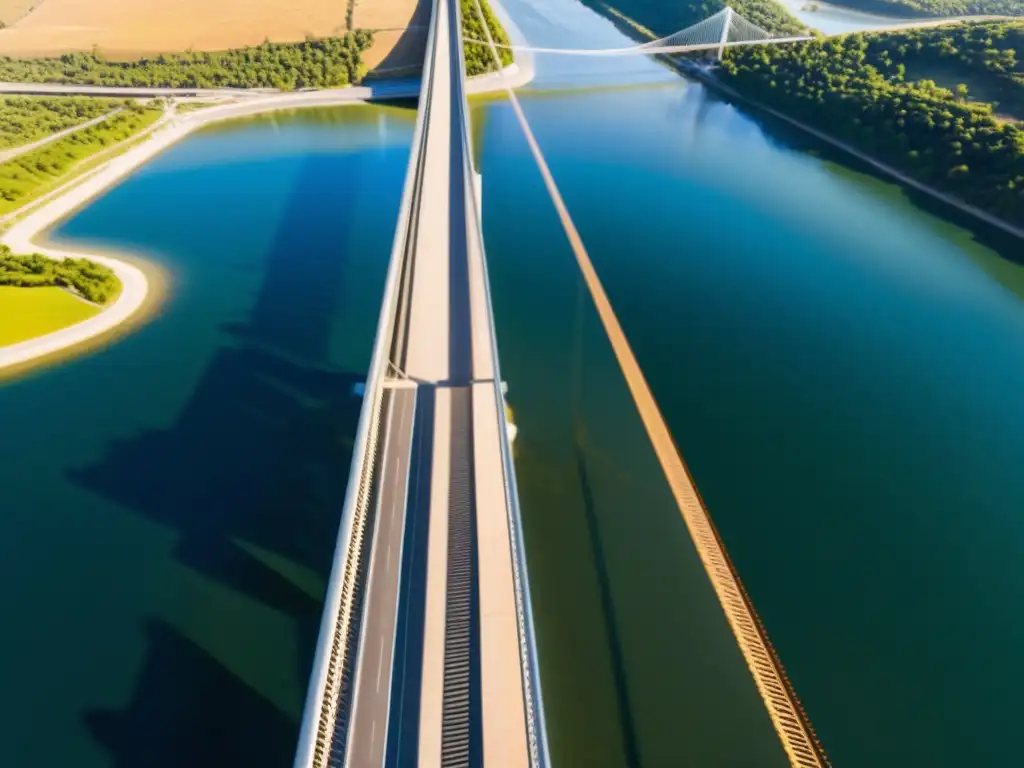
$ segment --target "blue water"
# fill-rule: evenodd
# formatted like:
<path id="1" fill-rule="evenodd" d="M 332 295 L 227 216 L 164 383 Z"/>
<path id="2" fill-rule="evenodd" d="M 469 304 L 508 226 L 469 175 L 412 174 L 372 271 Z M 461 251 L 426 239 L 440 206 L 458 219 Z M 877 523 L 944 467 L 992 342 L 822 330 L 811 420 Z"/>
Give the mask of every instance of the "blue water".
<path id="1" fill-rule="evenodd" d="M 179 144 L 59 228 L 54 238 L 143 254 L 167 274 L 166 298 L 157 316 L 127 337 L 87 357 L 5 384 L 0 391 L 3 512 L 0 516 L 0 615 L 5 616 L 0 671 L 0 766 L 278 766 L 290 763 L 347 474 L 347 459 L 359 406 L 350 386 L 365 373 L 411 136 L 412 113 L 354 108 L 224 125 Z"/>
<path id="2" fill-rule="evenodd" d="M 667 420 L 819 734 L 837 765 L 1014 765 L 1024 623 L 1012 609 L 1024 593 L 1023 505 L 1024 275 L 1020 245 L 962 221 L 773 124 L 764 123 L 649 61 L 579 61 L 547 57 L 523 106 Z M 166 300 L 147 324 L 98 351 L 0 387 L 0 570 L 5 633 L 0 661 L 0 766 L 286 766 L 291 757 L 359 405 L 350 387 L 365 372 L 410 141 L 412 112 L 352 107 L 222 125 L 184 141 L 59 228 L 54 239 L 133 252 L 158 265 L 166 280 Z M 644 436 L 511 111 L 500 100 L 475 106 L 485 225 L 502 365 L 520 430 L 516 447 L 554 764 L 577 766 L 769 765 L 781 759 Z M 561 44 L 575 30 L 585 46 L 623 43 L 611 24 L 574 2 L 508 0 L 508 9 L 533 44 Z M 595 84 L 633 84 L 627 89 L 570 91 Z"/>
<path id="3" fill-rule="evenodd" d="M 837 765 L 1002 765 L 1016 762 L 1024 621 L 1011 609 L 1024 595 L 1023 551 L 1024 387 L 1024 247 L 985 228 L 961 229 L 962 219 L 838 159 L 806 138 L 754 117 L 647 62 L 629 64 L 640 88 L 571 94 L 557 89 L 604 77 L 608 62 L 540 58 L 540 76 L 522 104 L 607 291 L 724 540 L 826 749 Z M 688 568 L 693 555 L 597 324 L 510 109 L 501 103 L 481 107 L 485 224 L 503 365 L 520 429 L 516 444 L 553 754 L 563 764 L 652 766 L 768 764 L 752 751 L 730 758 L 718 751 L 750 732 L 741 707 L 719 717 L 726 675 L 715 667 L 719 653 Z M 536 45 L 566 45 L 568 30 L 581 29 L 582 47 L 622 44 L 611 26 L 573 2 L 543 5 L 553 22 L 547 32 L 532 0 L 510 0 L 508 10 Z"/>

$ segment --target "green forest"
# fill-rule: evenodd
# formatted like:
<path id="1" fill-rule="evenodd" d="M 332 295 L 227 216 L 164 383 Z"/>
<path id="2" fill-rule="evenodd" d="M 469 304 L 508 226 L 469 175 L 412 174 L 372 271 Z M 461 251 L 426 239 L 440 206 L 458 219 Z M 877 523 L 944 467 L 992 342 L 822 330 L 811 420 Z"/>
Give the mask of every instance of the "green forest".
<path id="1" fill-rule="evenodd" d="M 39 254 L 23 255 L 14 255 L 7 246 L 0 245 L 0 286 L 32 287 L 57 286 L 71 289 L 93 303 L 104 304 L 120 292 L 120 281 L 111 269 L 87 259 L 76 259 L 54 260 Z"/>
<path id="2" fill-rule="evenodd" d="M 891 79 L 902 81 L 929 79 L 950 90 L 968 89 L 970 100 L 991 103 L 996 113 L 1020 120 L 1024 118 L 1024 61 L 1018 57 L 1017 51 L 1024 53 L 1024 23 L 1006 22 L 987 22 L 976 24 L 964 24 L 953 27 L 926 29 L 908 33 L 869 37 L 866 60 Z"/>
<path id="3" fill-rule="evenodd" d="M 489 46 L 478 43 L 468 42 L 470 40 L 486 40 L 476 5 L 476 0 L 460 0 L 461 21 L 463 36 L 468 40 L 464 44 L 464 56 L 467 77 L 497 70 Z M 509 45 L 509 40 L 503 27 L 494 14 L 486 0 L 480 0 L 480 5 L 483 11 L 494 42 L 498 45 Z M 513 60 L 512 51 L 507 48 L 499 48 L 498 52 L 503 66 L 508 66 Z"/>
<path id="4" fill-rule="evenodd" d="M 23 145 L 92 119 L 116 109 L 120 104 L 119 100 L 84 97 L 52 97 L 6 96 L 0 98 L 0 150 Z"/>
<path id="5" fill-rule="evenodd" d="M 1024 130 L 1019 122 L 996 119 L 991 104 L 971 102 L 967 85 L 946 88 L 929 79 L 914 80 L 907 76 L 908 64 L 944 59 L 985 71 L 992 78 L 1014 78 L 1020 67 L 1012 48 L 994 49 L 995 40 L 1017 39 L 1020 30 L 987 28 L 987 36 L 969 44 L 975 33 L 962 27 L 872 35 L 856 34 L 787 46 L 761 46 L 730 50 L 720 72 L 722 79 L 740 92 L 848 143 L 932 186 L 1015 223 L 1024 224 Z"/>
<path id="6" fill-rule="evenodd" d="M 156 121 L 163 112 L 156 104 L 144 105 L 129 100 L 122 111 L 97 124 L 73 133 L 47 145 L 21 155 L 0 165 L 0 213 L 14 209 L 55 185 L 80 162 L 137 134 Z"/>
<path id="7" fill-rule="evenodd" d="M 1024 16 L 1024 4 L 1019 0 L 828 0 L 831 4 L 843 6 L 871 13 L 895 16 L 944 16 L 989 15 Z"/>
<path id="8" fill-rule="evenodd" d="M 583 0 L 584 4 L 605 15 L 610 7 L 659 36 L 666 36 L 703 20 L 720 11 L 727 5 L 751 22 L 775 35 L 798 35 L 806 33 L 806 27 L 779 3 L 772 0 L 676 0 L 670 3 L 663 0 L 612 0 L 608 4 L 602 0 Z"/>
<path id="9" fill-rule="evenodd" d="M 113 86 L 197 88 L 233 87 L 244 88 L 266 87 L 287 90 L 302 88 L 324 88 L 345 86 L 360 79 L 361 55 L 373 41 L 372 32 L 357 30 L 342 37 L 312 38 L 300 43 L 272 43 L 218 52 L 189 52 L 166 54 L 129 61 L 109 61 L 98 51 L 87 53 L 68 53 L 56 58 L 22 59 L 0 57 L 0 81 L 17 82 L 53 82 Z"/>

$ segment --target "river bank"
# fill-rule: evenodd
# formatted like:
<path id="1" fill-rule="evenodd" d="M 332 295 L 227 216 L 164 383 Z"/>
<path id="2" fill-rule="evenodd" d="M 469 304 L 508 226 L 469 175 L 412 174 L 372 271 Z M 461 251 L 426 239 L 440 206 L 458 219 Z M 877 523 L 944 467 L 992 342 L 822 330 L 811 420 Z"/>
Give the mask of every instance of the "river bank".
<path id="1" fill-rule="evenodd" d="M 96 253 L 53 248 L 36 240 L 41 234 L 122 180 L 147 162 L 197 129 L 215 122 L 265 112 L 309 106 L 330 106 L 366 102 L 368 89 L 341 89 L 332 91 L 270 96 L 241 103 L 219 106 L 181 116 L 170 114 L 161 120 L 161 124 L 139 143 L 82 178 L 70 180 L 69 186 L 41 204 L 29 204 L 29 212 L 17 220 L 0 239 L 16 253 L 38 252 L 52 259 L 87 258 L 111 268 L 122 283 L 121 293 L 113 303 L 97 315 L 74 325 L 37 338 L 0 348 L 0 371 L 40 359 L 107 334 L 130 319 L 147 304 L 149 285 L 144 270 L 124 259 Z"/>
<path id="2" fill-rule="evenodd" d="M 200 128 L 217 122 L 282 110 L 365 104 L 373 100 L 410 98 L 418 92 L 418 80 L 392 82 L 384 81 L 371 87 L 361 86 L 332 90 L 267 95 L 180 115 L 169 113 L 136 145 L 50 194 L 26 206 L 28 213 L 18 211 L 11 214 L 18 219 L 0 239 L 16 253 L 38 252 L 53 259 L 88 258 L 112 269 L 122 282 L 122 291 L 114 302 L 97 315 L 79 323 L 40 337 L 0 348 L 0 372 L 22 371 L 27 363 L 51 358 L 56 353 L 102 337 L 109 338 L 112 331 L 137 315 L 143 308 L 156 309 L 158 302 L 147 300 L 150 289 L 145 270 L 128 260 L 110 255 L 56 248 L 37 241 L 41 234 L 118 183 L 159 154 Z M 528 83 L 534 76 L 532 57 L 528 55 L 500 72 L 482 75 L 469 80 L 467 91 L 476 95 L 502 90 L 509 81 L 514 88 Z"/>
<path id="3" fill-rule="evenodd" d="M 681 71 L 737 101 L 780 120 L 853 157 L 894 180 L 979 220 L 1017 238 L 1024 239 L 1024 229 L 949 194 L 940 191 L 879 160 L 849 144 L 743 94 L 720 80 L 710 72 L 684 65 Z"/>

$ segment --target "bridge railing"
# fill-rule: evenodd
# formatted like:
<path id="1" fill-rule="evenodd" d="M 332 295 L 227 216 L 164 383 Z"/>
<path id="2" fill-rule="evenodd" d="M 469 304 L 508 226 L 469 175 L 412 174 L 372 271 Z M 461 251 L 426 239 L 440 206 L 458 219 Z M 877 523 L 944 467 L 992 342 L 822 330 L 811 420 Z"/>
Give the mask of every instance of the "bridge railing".
<path id="1" fill-rule="evenodd" d="M 492 295 L 483 240 L 483 228 L 478 201 L 479 189 L 472 189 L 466 196 L 479 241 L 486 301 L 494 386 L 501 448 L 504 487 L 511 545 L 511 553 L 517 615 L 517 628 L 523 684 L 528 746 L 531 768 L 549 768 L 550 764 L 539 666 L 519 498 L 510 441 L 506 438 L 507 425 L 492 301 Z M 463 99 L 462 120 L 458 129 L 468 150 L 464 155 L 464 177 L 471 184 L 479 186 L 480 177 L 471 166 L 472 151 L 469 110 L 465 100 L 465 67 L 460 4 L 454 3 L 459 18 L 458 68 L 463 75 L 459 98 Z"/>
<path id="2" fill-rule="evenodd" d="M 305 704 L 294 764 L 295 768 L 316 768 L 344 764 L 344 737 L 339 744 L 335 734 L 347 725 L 348 712 L 344 711 L 351 691 L 358 651 L 354 646 L 359 635 L 360 596 L 365 569 L 365 542 L 377 468 L 377 450 L 381 430 L 385 383 L 393 366 L 391 362 L 401 298 L 401 282 L 414 240 L 411 236 L 414 208 L 421 191 L 424 133 L 427 109 L 419 109 L 412 139 L 411 151 L 381 305 L 381 310 L 357 428 L 346 493 Z M 428 52 L 432 49 L 436 36 L 436 14 L 432 14 L 427 43 Z M 422 106 L 430 104 L 430 78 L 425 78 L 420 97 Z"/>

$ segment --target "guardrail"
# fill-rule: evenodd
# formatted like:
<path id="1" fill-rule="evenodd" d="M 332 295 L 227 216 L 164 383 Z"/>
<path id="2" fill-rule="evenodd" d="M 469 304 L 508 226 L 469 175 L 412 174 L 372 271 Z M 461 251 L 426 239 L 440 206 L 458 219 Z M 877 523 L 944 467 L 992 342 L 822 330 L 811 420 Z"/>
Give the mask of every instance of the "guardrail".
<path id="1" fill-rule="evenodd" d="M 425 117 L 428 109 L 419 109 L 412 140 L 412 148 L 381 305 L 381 310 L 357 429 L 346 494 L 304 710 L 294 764 L 295 768 L 324 768 L 344 762 L 344 744 L 334 744 L 342 700 L 350 692 L 354 658 L 352 640 L 358 623 L 359 595 L 364 566 L 362 555 L 375 474 L 385 380 L 388 374 L 400 297 L 400 282 L 408 256 L 414 200 L 418 199 L 422 173 Z M 427 77 L 420 95 L 422 105 L 429 106 L 432 79 Z M 436 37 L 436 13 L 432 15 L 426 50 L 432 50 Z"/>
<path id="2" fill-rule="evenodd" d="M 515 472 L 510 442 L 507 438 L 506 416 L 488 269 L 483 240 L 483 230 L 478 201 L 477 189 L 465 197 L 471 201 L 471 214 L 475 223 L 480 249 L 487 310 L 497 415 L 500 439 L 504 486 L 510 538 L 517 617 L 517 625 L 526 715 L 527 739 L 531 768 L 550 768 L 551 763 L 549 754 L 540 677 L 539 657 L 537 652 L 524 539 Z M 465 70 L 460 3 L 452 2 L 459 17 L 458 32 L 458 66 L 463 78 L 459 98 L 463 100 L 462 119 L 459 129 L 468 151 L 463 156 L 465 178 L 469 183 L 478 184 L 478 178 L 471 165 L 472 147 L 470 140 L 469 115 L 465 97 Z"/>

